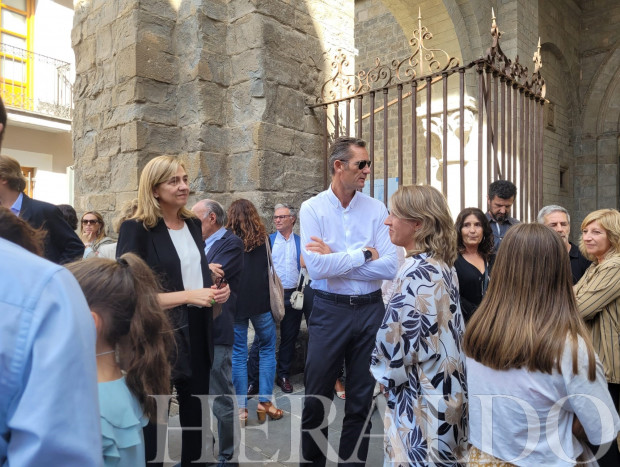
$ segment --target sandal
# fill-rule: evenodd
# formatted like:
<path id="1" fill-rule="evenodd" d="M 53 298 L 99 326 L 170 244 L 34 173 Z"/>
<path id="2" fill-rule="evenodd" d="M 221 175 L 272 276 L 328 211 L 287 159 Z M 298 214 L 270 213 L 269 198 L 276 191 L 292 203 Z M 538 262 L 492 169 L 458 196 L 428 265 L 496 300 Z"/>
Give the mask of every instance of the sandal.
<path id="1" fill-rule="evenodd" d="M 257 415 L 258 419 L 261 424 L 265 422 L 267 415 L 272 420 L 278 420 L 282 418 L 284 413 L 283 410 L 277 408 L 270 402 L 259 402 L 257 410 Z"/>
<path id="2" fill-rule="evenodd" d="M 342 400 L 346 400 L 345 388 L 343 383 L 338 379 L 337 378 L 334 389 L 334 393 L 338 398 Z"/>
<path id="3" fill-rule="evenodd" d="M 247 408 L 239 408 L 238 413 L 239 422 L 241 427 L 245 427 L 248 419 L 248 412 Z"/>

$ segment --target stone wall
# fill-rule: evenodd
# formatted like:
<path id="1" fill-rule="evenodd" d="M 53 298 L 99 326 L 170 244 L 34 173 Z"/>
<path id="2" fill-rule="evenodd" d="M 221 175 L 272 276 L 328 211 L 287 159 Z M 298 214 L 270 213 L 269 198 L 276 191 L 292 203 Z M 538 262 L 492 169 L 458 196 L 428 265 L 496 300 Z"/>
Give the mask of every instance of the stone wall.
<path id="1" fill-rule="evenodd" d="M 543 175 L 544 179 L 543 196 L 544 205 L 558 204 L 564 207 L 574 213 L 574 195 L 573 178 L 575 174 L 574 153 L 575 127 L 578 121 L 579 107 L 576 90 L 579 80 L 579 62 L 577 50 L 580 29 L 579 20 L 581 10 L 576 1 L 553 0 L 545 3 L 544 8 L 539 8 L 539 19 L 543 67 L 541 71 L 546 82 L 546 97 L 551 103 L 545 107 L 544 160 Z M 573 228 L 573 232 L 578 232 L 578 228 Z"/>
<path id="2" fill-rule="evenodd" d="M 208 196 L 227 204 L 234 198 L 247 197 L 253 201 L 267 220 L 274 204 L 284 201 L 299 205 L 301 201 L 323 188 L 318 119 L 305 109 L 306 101 L 315 97 L 323 52 L 318 31 L 333 31 L 334 15 L 311 17 L 305 3 L 282 0 L 185 0 L 172 4 L 167 0 L 125 0 L 81 2 L 76 5 L 72 40 L 77 59 L 76 104 L 73 132 L 76 175 L 76 207 L 79 212 L 92 209 L 102 212 L 109 219 L 124 200 L 135 196 L 140 171 L 147 161 L 159 154 L 177 155 L 186 161 L 193 201 Z M 309 3 L 315 12 L 326 11 L 327 3 L 317 0 Z M 342 1 L 343 18 L 352 18 Z M 331 32 L 332 42 L 344 36 Z M 346 29 L 347 21 L 338 21 Z"/>
<path id="3" fill-rule="evenodd" d="M 103 212 L 108 221 L 122 201 L 135 196 L 140 171 L 146 162 L 158 154 L 174 154 L 186 160 L 191 181 L 192 201 L 209 195 L 225 204 L 242 195 L 254 201 L 266 220 L 274 204 L 285 201 L 297 204 L 323 188 L 321 114 L 305 107 L 316 98 L 328 68 L 325 58 L 339 48 L 352 53 L 357 47 L 356 69 L 368 68 L 376 56 L 386 60 L 406 57 L 411 51 L 408 41 L 417 22 L 417 6 L 421 7 L 424 23 L 435 35 L 432 46 L 445 49 L 466 63 L 481 56 L 490 44 L 491 7 L 495 8 L 505 53 L 532 69 L 531 59 L 538 36 L 542 36 L 543 75 L 548 81 L 548 97 L 553 105 L 553 126 L 545 129 L 544 203 L 560 203 L 574 211 L 573 228 L 592 208 L 618 206 L 618 136 L 620 51 L 618 45 L 620 6 L 615 0 L 522 0 L 508 1 L 486 0 L 259 0 L 76 0 L 72 40 L 76 56 L 75 113 L 73 128 L 76 189 L 75 197 L 78 213 L 90 208 Z M 382 153 L 382 129 L 376 133 L 377 152 Z M 476 96 L 475 83 L 467 82 L 468 95 Z M 395 122 L 395 106 L 390 106 L 390 126 Z M 433 155 L 442 149 L 433 143 Z M 417 135 L 423 145 L 424 129 Z"/>
<path id="4" fill-rule="evenodd" d="M 579 121 L 576 133 L 575 160 L 575 201 L 576 215 L 573 224 L 578 223 L 592 210 L 604 208 L 618 208 L 618 150 L 620 102 L 620 4 L 612 0 L 602 0 L 594 2 L 581 2 L 582 9 L 579 54 L 581 79 L 579 83 L 578 92 L 580 103 Z"/>

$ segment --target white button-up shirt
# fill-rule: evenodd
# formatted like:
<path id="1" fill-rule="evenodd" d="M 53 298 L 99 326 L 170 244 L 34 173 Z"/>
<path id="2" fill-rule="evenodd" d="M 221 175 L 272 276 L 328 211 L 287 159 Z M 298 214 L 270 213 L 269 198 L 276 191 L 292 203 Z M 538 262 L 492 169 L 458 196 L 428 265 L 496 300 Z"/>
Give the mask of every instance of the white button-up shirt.
<path id="1" fill-rule="evenodd" d="M 388 214 L 386 207 L 381 202 L 357 191 L 348 206 L 344 208 L 329 186 L 327 190 L 304 202 L 300 208 L 301 248 L 304 259 L 315 289 L 338 294 L 357 295 L 370 293 L 381 288 L 382 280 L 394 278 L 397 272 L 398 264 L 395 246 L 390 241 L 388 227 L 383 224 Z M 332 253 L 324 255 L 308 251 L 303 247 L 311 242 L 312 235 L 321 238 L 330 248 Z M 379 259 L 366 263 L 362 249 L 367 246 L 374 248 L 379 252 Z"/>
<path id="2" fill-rule="evenodd" d="M 291 233 L 288 240 L 278 231 L 275 237 L 272 249 L 272 257 L 275 269 L 278 276 L 282 282 L 284 288 L 289 289 L 296 288 L 299 276 L 299 271 L 297 267 L 297 252 L 294 235 L 295 234 Z"/>

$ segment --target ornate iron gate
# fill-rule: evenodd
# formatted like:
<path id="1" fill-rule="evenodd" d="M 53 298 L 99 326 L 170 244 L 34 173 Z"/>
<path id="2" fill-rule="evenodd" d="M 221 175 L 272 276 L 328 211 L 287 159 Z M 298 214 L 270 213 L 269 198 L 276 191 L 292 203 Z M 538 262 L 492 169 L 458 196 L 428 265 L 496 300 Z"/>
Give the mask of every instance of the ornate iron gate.
<path id="1" fill-rule="evenodd" d="M 543 112 L 545 85 L 541 73 L 540 41 L 534 57 L 534 71 L 528 79 L 528 69 L 515 60 L 508 59 L 499 45 L 500 33 L 493 15 L 491 31 L 493 42 L 484 57 L 465 65 L 441 50 L 425 47 L 432 35 L 423 24 L 419 14 L 418 26 L 409 42 L 415 52 L 404 60 L 383 64 L 378 57 L 373 68 L 355 73 L 347 73 L 350 61 L 341 50 L 337 51 L 331 64 L 333 75 L 322 85 L 320 97 L 309 107 L 316 110 L 323 126 L 323 149 L 325 161 L 330 140 L 341 135 L 353 135 L 367 140 L 370 158 L 373 162 L 368 189 L 369 195 L 381 198 L 387 204 L 389 194 L 402 184 L 425 183 L 437 186 L 448 199 L 454 214 L 466 206 L 477 206 L 486 211 L 485 198 L 489 183 L 498 179 L 507 179 L 516 184 L 519 189 L 513 212 L 524 222 L 533 219 L 542 205 L 543 137 Z M 328 185 L 328 167 L 324 163 L 324 185 Z M 475 133 L 478 139 L 470 138 Z"/>

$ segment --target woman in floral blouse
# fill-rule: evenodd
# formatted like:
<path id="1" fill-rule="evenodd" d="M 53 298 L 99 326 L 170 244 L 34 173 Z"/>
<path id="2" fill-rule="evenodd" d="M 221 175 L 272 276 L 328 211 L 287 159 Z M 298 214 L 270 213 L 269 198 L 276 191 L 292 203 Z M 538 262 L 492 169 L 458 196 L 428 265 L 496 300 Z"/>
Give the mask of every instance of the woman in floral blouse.
<path id="1" fill-rule="evenodd" d="M 467 399 L 465 357 L 461 348 L 464 325 L 459 302 L 458 280 L 453 265 L 457 256 L 456 235 L 446 199 L 435 188 L 428 186 L 409 186 L 399 188 L 391 199 L 391 210 L 386 222 L 392 243 L 407 249 L 407 257 L 397 276 L 383 322 L 377 334 L 376 345 L 371 362 L 371 372 L 380 384 L 389 405 L 384 418 L 385 436 L 385 465 L 457 465 L 466 454 L 467 434 Z"/>

